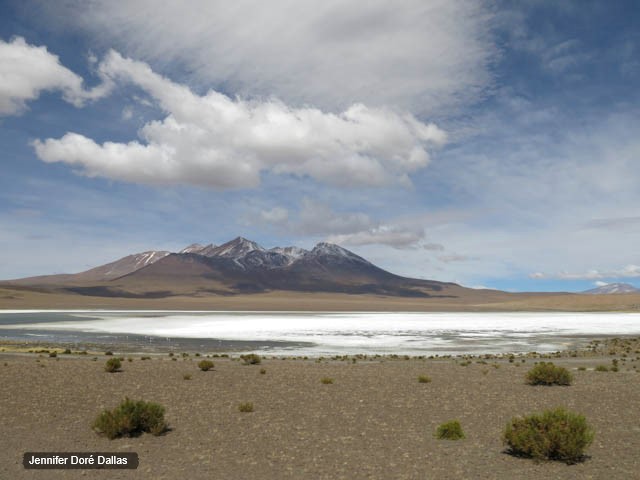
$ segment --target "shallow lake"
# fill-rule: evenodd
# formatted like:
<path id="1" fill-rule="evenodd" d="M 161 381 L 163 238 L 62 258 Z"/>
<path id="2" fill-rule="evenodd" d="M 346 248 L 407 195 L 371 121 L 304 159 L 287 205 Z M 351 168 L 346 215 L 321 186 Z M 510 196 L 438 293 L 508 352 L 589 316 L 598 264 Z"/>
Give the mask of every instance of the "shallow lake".
<path id="1" fill-rule="evenodd" d="M 94 343 L 109 345 L 125 344 L 157 349 L 186 348 L 217 351 L 252 350 L 265 354 L 282 355 L 404 354 L 412 355 L 459 354 L 465 353 L 552 352 L 587 344 L 591 339 L 615 336 L 640 335 L 640 314 L 634 313 L 356 313 L 270 312 L 191 312 L 157 311 L 10 311 L 0 311 L 0 339 L 11 340 L 25 339 L 80 344 Z"/>

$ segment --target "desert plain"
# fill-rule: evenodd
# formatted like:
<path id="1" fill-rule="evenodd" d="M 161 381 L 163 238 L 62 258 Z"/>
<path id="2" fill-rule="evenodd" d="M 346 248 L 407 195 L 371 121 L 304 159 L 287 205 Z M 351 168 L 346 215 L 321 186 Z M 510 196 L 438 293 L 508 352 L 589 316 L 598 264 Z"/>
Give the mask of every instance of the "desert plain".
<path id="1" fill-rule="evenodd" d="M 236 355 L 229 358 L 210 353 L 215 368 L 204 373 L 196 365 L 208 352 L 144 353 L 113 351 L 115 356 L 123 357 L 122 372 L 110 373 L 103 368 L 110 356 L 98 351 L 62 353 L 64 345 L 0 344 L 0 479 L 72 479 L 76 478 L 135 479 L 498 479 L 639 479 L 640 423 L 640 339 L 621 338 L 587 345 L 578 351 L 558 353 L 545 358 L 532 354 L 518 356 L 433 358 L 378 357 L 318 358 L 263 358 L 260 365 L 244 365 Z M 500 437 L 510 418 L 559 406 L 583 414 L 596 433 L 583 462 L 571 465 L 558 462 L 539 462 L 509 455 Z M 146 434 L 109 440 L 91 429 L 92 422 L 101 411 L 114 408 L 124 397 L 162 403 L 170 430 L 161 436 Z M 24 470 L 21 457 L 28 451 L 138 452 L 140 463 L 138 470 Z M 549 360 L 570 370 L 575 379 L 571 386 L 533 386 L 525 384 L 524 375 L 537 361 Z M 439 440 L 433 436 L 438 424 L 454 419 L 460 420 L 466 439 L 455 441 Z M 597 365 L 611 366 L 618 359 L 619 371 L 595 371 Z M 252 402 L 253 412 L 239 412 L 240 403 Z M 428 384 L 417 381 L 421 374 L 432 379 Z M 334 383 L 322 384 L 322 378 L 330 378 Z"/>

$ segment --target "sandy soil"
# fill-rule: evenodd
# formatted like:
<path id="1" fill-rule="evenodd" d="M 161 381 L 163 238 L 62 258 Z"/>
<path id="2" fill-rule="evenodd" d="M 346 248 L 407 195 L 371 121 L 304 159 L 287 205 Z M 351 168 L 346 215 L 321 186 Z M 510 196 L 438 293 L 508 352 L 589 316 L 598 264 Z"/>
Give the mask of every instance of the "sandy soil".
<path id="1" fill-rule="evenodd" d="M 108 297 L 98 297 L 33 291 L 29 289 L 0 286 L 0 309 L 146 309 L 169 310 L 304 311 L 450 311 L 566 311 L 570 312 L 585 311 L 622 311 L 635 312 L 640 311 L 640 294 L 598 295 L 519 293 L 465 289 L 463 294 L 454 298 L 415 298 L 329 293 L 308 293 L 277 291 L 257 294 L 221 295 L 178 295 L 155 299 L 143 299 Z"/>
<path id="2" fill-rule="evenodd" d="M 553 359 L 572 370 L 576 379 L 571 387 L 535 387 L 524 384 L 524 375 L 536 359 L 494 360 L 462 366 L 460 359 L 409 359 L 338 360 L 264 359 L 262 365 L 245 366 L 239 361 L 215 358 L 215 370 L 200 372 L 195 355 L 173 361 L 165 354 L 124 362 L 121 373 L 104 372 L 105 356 L 60 355 L 56 358 L 36 354 L 0 353 L 0 479 L 44 478 L 203 479 L 523 479 L 638 479 L 638 452 L 640 448 L 640 375 L 637 371 L 640 342 L 610 352 L 612 345 L 601 345 L 597 354 Z M 555 462 L 537 463 L 505 454 L 500 435 L 510 417 L 562 405 L 585 415 L 597 433 L 587 461 L 573 466 Z M 160 438 L 145 434 L 139 437 L 109 440 L 91 431 L 90 424 L 102 409 L 115 407 L 124 396 L 163 403 L 171 430 Z M 27 451 L 136 451 L 140 457 L 140 468 L 134 471 L 65 470 L 27 471 L 22 468 L 22 454 Z M 467 438 L 456 442 L 435 439 L 433 434 L 439 423 L 459 418 Z M 620 358 L 620 372 L 594 372 L 595 365 L 610 364 L 613 358 Z M 255 411 L 241 414 L 237 406 L 242 402 L 253 402 Z M 432 383 L 418 383 L 419 374 L 431 376 Z M 334 384 L 321 384 L 321 377 L 333 377 Z M 185 372 L 192 375 L 191 380 L 182 379 Z"/>

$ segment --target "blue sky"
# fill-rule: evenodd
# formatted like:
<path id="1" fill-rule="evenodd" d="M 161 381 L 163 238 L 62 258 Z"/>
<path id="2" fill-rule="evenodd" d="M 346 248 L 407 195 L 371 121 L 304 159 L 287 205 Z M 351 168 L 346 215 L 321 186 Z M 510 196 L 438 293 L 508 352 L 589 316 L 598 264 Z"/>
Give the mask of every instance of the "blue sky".
<path id="1" fill-rule="evenodd" d="M 3 170 L 0 179 L 0 278 L 80 271 L 135 252 L 157 249 L 178 250 L 190 243 L 221 243 L 241 234 L 268 247 L 294 244 L 309 248 L 319 241 L 334 241 L 397 274 L 514 291 L 575 291 L 618 280 L 640 286 L 640 136 L 638 131 L 640 99 L 640 7 L 636 1 L 532 1 L 528 2 L 447 0 L 392 2 L 375 1 L 349 5 L 344 2 L 197 2 L 160 5 L 151 1 L 45 2 L 0 2 L 0 140 Z"/>

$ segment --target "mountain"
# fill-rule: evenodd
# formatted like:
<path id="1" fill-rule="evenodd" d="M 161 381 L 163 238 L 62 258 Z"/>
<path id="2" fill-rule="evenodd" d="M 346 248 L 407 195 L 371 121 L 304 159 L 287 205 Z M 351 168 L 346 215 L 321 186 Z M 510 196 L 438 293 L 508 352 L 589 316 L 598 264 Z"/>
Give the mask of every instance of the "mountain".
<path id="1" fill-rule="evenodd" d="M 625 283 L 611 283 L 592 289 L 581 292 L 581 293 L 586 294 L 615 294 L 632 293 L 636 293 L 640 292 L 640 290 L 632 285 Z"/>
<path id="2" fill-rule="evenodd" d="M 11 281 L 12 284 L 35 284 L 39 285 L 65 283 L 101 282 L 113 280 L 141 269 L 158 261 L 171 254 L 171 252 L 165 251 L 148 251 L 140 253 L 129 255 L 113 262 L 76 274 L 68 274 L 41 276 L 25 278 Z"/>
<path id="3" fill-rule="evenodd" d="M 308 250 L 293 246 L 266 249 L 255 242 L 241 236 L 219 246 L 192 244 L 176 253 L 161 251 L 152 251 L 128 256 L 116 261 L 81 273 L 28 278 L 2 283 L 35 287 L 46 287 L 81 294 L 96 296 L 149 297 L 153 298 L 177 295 L 206 295 L 211 294 L 228 295 L 274 291 L 329 292 L 355 294 L 367 293 L 389 296 L 413 297 L 452 296 L 465 289 L 457 284 L 407 278 L 387 272 L 352 252 L 337 245 L 323 242 Z"/>

